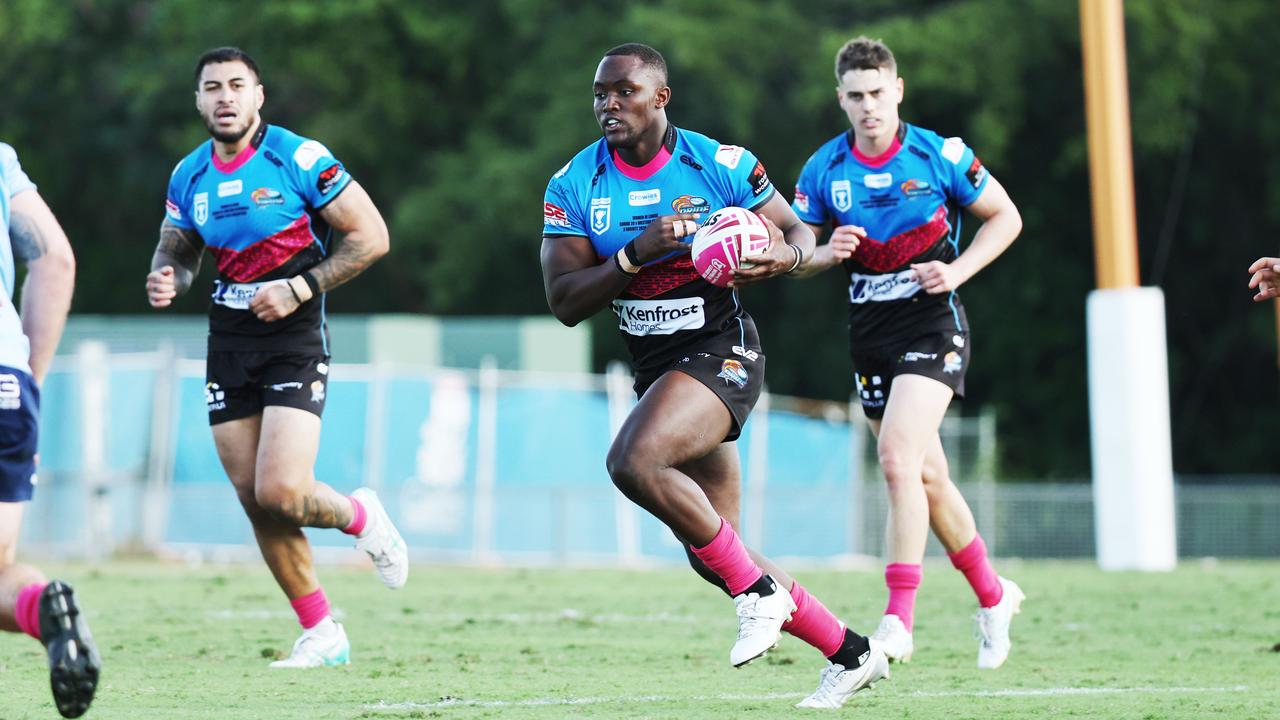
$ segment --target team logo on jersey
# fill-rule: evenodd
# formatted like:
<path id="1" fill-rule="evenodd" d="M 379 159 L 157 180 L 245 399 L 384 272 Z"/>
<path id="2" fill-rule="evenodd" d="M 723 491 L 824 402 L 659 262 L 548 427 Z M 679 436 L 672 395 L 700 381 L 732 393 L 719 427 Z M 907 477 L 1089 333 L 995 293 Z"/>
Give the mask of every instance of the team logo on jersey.
<path id="1" fill-rule="evenodd" d="M 334 164 L 320 173 L 317 179 L 316 187 L 323 196 L 331 191 L 345 176 L 345 171 L 340 164 Z"/>
<path id="2" fill-rule="evenodd" d="M 251 193 L 251 198 L 255 205 L 260 208 L 272 205 L 276 205 L 283 204 L 284 200 L 283 195 L 275 189 L 263 187 L 256 190 Z"/>
<path id="3" fill-rule="evenodd" d="M 14 410 L 21 408 L 21 383 L 16 375 L 11 373 L 0 374 L 0 409 L 7 410 Z"/>
<path id="4" fill-rule="evenodd" d="M 732 383 L 738 386 L 739 388 L 744 387 L 748 380 L 748 374 L 742 363 L 736 360 L 727 359 L 722 362 L 721 370 L 716 376 L 726 380 L 726 383 Z"/>
<path id="5" fill-rule="evenodd" d="M 544 202 L 544 224 L 559 227 L 569 227 L 570 223 L 565 210 L 551 203 Z"/>
<path id="6" fill-rule="evenodd" d="M 894 181 L 891 173 L 879 173 L 877 174 L 869 174 L 864 177 L 864 184 L 867 188 L 874 189 L 884 189 L 890 187 Z"/>
<path id="7" fill-rule="evenodd" d="M 307 140 L 300 145 L 294 152 L 293 159 L 300 168 L 305 171 L 310 171 L 317 161 L 324 157 L 331 157 L 330 152 L 319 142 L 312 140 Z"/>
<path id="8" fill-rule="evenodd" d="M 748 178 L 750 184 L 754 195 L 759 196 L 769 187 L 770 182 L 762 162 L 757 161 Z"/>
<path id="9" fill-rule="evenodd" d="M 240 194 L 243 189 L 243 182 L 239 179 L 228 181 L 220 183 L 217 187 L 217 195 L 219 198 L 228 197 Z"/>
<path id="10" fill-rule="evenodd" d="M 207 192 L 202 192 L 194 195 L 193 204 L 193 219 L 199 225 L 204 225 L 208 219 L 209 209 L 209 198 Z"/>
<path id="11" fill-rule="evenodd" d="M 672 201 L 672 205 L 673 211 L 679 214 L 700 214 L 708 212 L 710 208 L 708 201 L 703 197 L 685 194 L 678 197 Z"/>
<path id="12" fill-rule="evenodd" d="M 987 176 L 987 170 L 975 154 L 971 164 L 965 174 L 968 179 L 975 189 L 979 188 Z"/>
<path id="13" fill-rule="evenodd" d="M 740 146 L 728 145 L 720 145 L 714 157 L 715 161 L 730 169 L 736 169 L 743 154 L 744 148 Z"/>
<path id="14" fill-rule="evenodd" d="M 796 210 L 800 212 L 809 212 L 809 199 L 806 193 L 804 193 L 797 185 L 795 192 L 793 204 Z"/>
<path id="15" fill-rule="evenodd" d="M 628 198 L 629 205 L 634 206 L 644 206 L 658 204 L 661 199 L 661 190 L 657 188 L 648 190 L 630 192 Z"/>
<path id="16" fill-rule="evenodd" d="M 836 180 L 831 183 L 831 189 L 832 205 L 838 210 L 843 212 L 849 210 L 852 205 L 852 194 L 850 180 Z"/>
<path id="17" fill-rule="evenodd" d="M 962 364 L 962 357 L 956 352 L 952 351 L 947 353 L 944 357 L 944 365 L 943 369 L 945 373 L 951 374 L 959 371 Z"/>
<path id="18" fill-rule="evenodd" d="M 611 206 L 611 198 L 593 198 L 590 204 L 591 226 L 592 230 L 598 235 L 602 234 L 608 230 L 610 226 Z"/>
<path id="19" fill-rule="evenodd" d="M 923 195 L 928 195 L 932 193 L 932 187 L 928 182 L 923 180 L 910 179 L 900 184 L 901 191 L 908 197 L 915 197 Z"/>

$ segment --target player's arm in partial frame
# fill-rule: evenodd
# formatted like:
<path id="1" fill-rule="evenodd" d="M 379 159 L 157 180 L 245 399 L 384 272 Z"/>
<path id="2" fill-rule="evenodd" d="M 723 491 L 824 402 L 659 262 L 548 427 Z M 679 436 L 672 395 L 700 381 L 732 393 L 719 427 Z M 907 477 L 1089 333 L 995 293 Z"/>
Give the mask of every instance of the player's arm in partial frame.
<path id="1" fill-rule="evenodd" d="M 861 241 L 867 237 L 867 231 L 860 226 L 847 225 L 835 227 L 826 243 L 818 243 L 812 256 L 805 259 L 800 266 L 788 274 L 788 277 L 799 278 L 808 278 L 840 264 L 851 257 Z M 826 227 L 808 223 L 804 223 L 818 239 L 822 238 Z"/>
<path id="2" fill-rule="evenodd" d="M 167 218 L 161 224 L 159 240 L 151 262 L 151 270 L 147 276 L 146 289 L 149 303 L 154 308 L 165 308 L 170 306 L 175 298 L 189 289 L 200 268 L 205 243 L 199 234 L 193 229 L 180 228 Z"/>
<path id="3" fill-rule="evenodd" d="M 816 236 L 811 227 L 801 221 L 780 193 L 775 192 L 772 198 L 756 211 L 765 222 L 770 234 L 770 243 L 764 252 L 757 255 L 743 257 L 743 261 L 752 263 L 753 267 L 734 269 L 732 285 L 736 287 L 748 285 L 772 277 L 796 271 L 815 255 Z"/>
<path id="4" fill-rule="evenodd" d="M 939 294 L 953 291 L 989 264 L 1009 247 L 1022 231 L 1022 220 L 1018 209 L 1001 184 L 991 175 L 977 199 L 966 208 L 983 222 L 968 247 L 951 264 L 938 261 L 911 264 L 920 285 L 928 294 Z"/>
<path id="5" fill-rule="evenodd" d="M 248 308 L 262 321 L 272 322 L 287 316 L 312 299 L 345 283 L 358 275 L 389 251 L 389 232 L 383 218 L 367 192 L 353 179 L 337 197 L 323 207 L 319 214 L 341 237 L 335 250 L 327 258 L 300 274 L 281 283 L 265 286 L 256 293 Z"/>
<path id="6" fill-rule="evenodd" d="M 28 189 L 12 197 L 10 211 L 10 238 L 15 261 L 25 263 L 28 269 L 21 296 L 21 318 L 23 330 L 30 342 L 29 366 L 38 385 L 47 373 L 66 323 L 74 288 L 75 258 L 68 239 L 49 207 L 35 189 Z"/>
<path id="7" fill-rule="evenodd" d="M 1256 303 L 1273 298 L 1280 298 L 1280 258 L 1274 257 L 1261 257 L 1249 266 L 1248 271 L 1252 274 L 1248 287 L 1257 291 L 1253 298 Z"/>
<path id="8" fill-rule="evenodd" d="M 629 242 L 612 257 L 601 263 L 589 238 L 578 235 L 544 235 L 540 252 L 546 298 L 553 315 L 564 325 L 572 327 L 605 308 L 619 295 L 645 263 L 679 250 L 688 252 L 690 244 L 683 239 L 696 233 L 697 214 L 678 214 L 655 218 L 641 234 Z"/>

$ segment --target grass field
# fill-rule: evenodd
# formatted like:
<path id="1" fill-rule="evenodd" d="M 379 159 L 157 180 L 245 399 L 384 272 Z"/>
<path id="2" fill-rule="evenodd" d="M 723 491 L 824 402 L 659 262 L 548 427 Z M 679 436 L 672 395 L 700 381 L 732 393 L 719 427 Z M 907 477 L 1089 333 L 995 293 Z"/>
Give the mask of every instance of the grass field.
<path id="1" fill-rule="evenodd" d="M 263 566 L 200 567 L 142 563 L 114 563 L 96 568 L 69 566 L 49 568 L 77 585 L 104 658 L 103 681 L 89 718 L 566 718 L 767 718 L 813 714 L 790 707 L 815 687 L 823 661 L 816 651 L 788 636 L 767 658 L 737 671 L 726 660 L 737 627 L 731 603 L 684 569 L 649 571 L 416 568 L 405 591 L 389 592 L 364 568 L 323 568 L 321 578 L 353 641 L 353 664 L 346 668 L 294 671 L 268 670 L 268 658 L 287 652 L 299 628 Z M 977 671 L 970 619 L 973 600 L 960 574 L 942 565 L 928 565 L 917 611 L 915 659 L 869 693 L 858 694 L 840 713 L 853 718 L 1280 718 L 1280 563 L 1188 563 L 1173 574 L 1104 574 L 1085 563 L 1004 563 L 1003 571 L 1020 582 L 1029 597 L 1013 627 L 1015 646 L 1009 664 L 994 673 Z M 58 717 L 50 701 L 41 647 L 27 637 L 0 635 L 0 719 Z M 879 572 L 800 572 L 804 584 L 857 628 L 870 631 L 886 597 Z"/>

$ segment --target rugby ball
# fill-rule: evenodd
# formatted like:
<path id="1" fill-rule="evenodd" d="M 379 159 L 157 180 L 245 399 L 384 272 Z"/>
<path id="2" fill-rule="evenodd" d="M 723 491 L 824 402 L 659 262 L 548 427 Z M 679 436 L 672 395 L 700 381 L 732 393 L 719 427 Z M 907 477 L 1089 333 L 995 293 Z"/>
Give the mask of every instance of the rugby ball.
<path id="1" fill-rule="evenodd" d="M 708 283 L 724 288 L 732 281 L 732 269 L 750 267 L 751 263 L 744 263 L 741 258 L 758 254 L 768 247 L 770 240 L 768 228 L 763 220 L 754 212 L 738 207 L 726 207 L 709 215 L 698 229 L 692 241 L 691 255 L 695 268 Z"/>

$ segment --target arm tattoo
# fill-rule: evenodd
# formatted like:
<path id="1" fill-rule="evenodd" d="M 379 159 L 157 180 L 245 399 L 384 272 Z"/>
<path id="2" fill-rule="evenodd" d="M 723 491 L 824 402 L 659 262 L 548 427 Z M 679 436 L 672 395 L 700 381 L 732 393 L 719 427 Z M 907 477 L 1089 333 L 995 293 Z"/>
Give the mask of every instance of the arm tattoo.
<path id="1" fill-rule="evenodd" d="M 201 265 L 202 255 L 205 243 L 196 231 L 178 227 L 166 220 L 161 224 L 160 239 L 153 257 L 151 267 L 154 270 L 167 265 L 174 267 L 176 290 L 181 294 L 189 288 Z"/>
<path id="2" fill-rule="evenodd" d="M 25 215 L 20 213 L 11 214 L 9 233 L 14 259 L 20 262 L 29 263 L 45 255 L 48 249 L 48 241 L 37 223 Z"/>
<path id="3" fill-rule="evenodd" d="M 352 227 L 357 217 L 353 209 L 340 198 L 333 202 L 322 216 L 334 228 L 352 228 L 339 242 L 332 254 L 313 267 L 306 271 L 317 281 L 320 292 L 327 292 L 345 283 L 361 273 L 383 254 L 367 242 L 368 230 L 360 226 Z"/>

